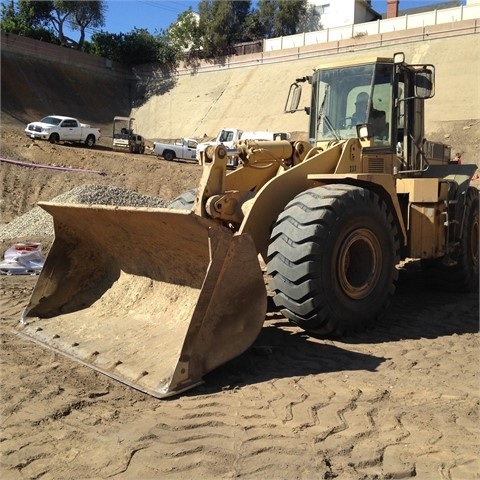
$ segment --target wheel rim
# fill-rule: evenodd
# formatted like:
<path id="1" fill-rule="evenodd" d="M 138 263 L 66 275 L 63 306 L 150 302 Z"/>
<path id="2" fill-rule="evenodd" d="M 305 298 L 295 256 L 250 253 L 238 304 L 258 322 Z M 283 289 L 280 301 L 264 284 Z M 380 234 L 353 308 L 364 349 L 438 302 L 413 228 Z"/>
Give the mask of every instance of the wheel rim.
<path id="1" fill-rule="evenodd" d="M 345 295 L 355 300 L 359 300 L 365 298 L 372 293 L 376 286 L 380 275 L 380 271 L 382 254 L 380 244 L 373 232 L 367 229 L 359 229 L 352 232 L 344 241 L 339 251 L 337 263 L 337 273 L 340 286 Z"/>

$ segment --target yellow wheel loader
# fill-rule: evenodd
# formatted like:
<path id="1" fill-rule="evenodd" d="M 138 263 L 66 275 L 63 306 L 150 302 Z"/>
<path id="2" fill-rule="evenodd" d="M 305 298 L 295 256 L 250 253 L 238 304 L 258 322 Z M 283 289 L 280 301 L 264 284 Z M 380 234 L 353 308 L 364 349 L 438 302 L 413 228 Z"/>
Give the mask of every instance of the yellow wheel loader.
<path id="1" fill-rule="evenodd" d="M 385 313 L 396 287 L 399 260 L 411 258 L 421 259 L 427 273 L 443 287 L 467 291 L 478 291 L 479 263 L 479 216 L 478 191 L 469 184 L 477 165 L 450 164 L 450 148 L 424 139 L 424 100 L 434 95 L 434 67 L 430 65 L 408 65 L 400 52 L 391 58 L 372 58 L 357 62 L 324 65 L 292 84 L 284 110 L 289 114 L 299 110 L 303 82 L 311 84 L 311 105 L 305 109 L 309 115 L 309 141 L 240 141 L 229 151 L 222 145 L 209 147 L 201 155 L 203 174 L 199 187 L 179 197 L 166 209 L 114 207 L 45 203 L 41 206 L 53 216 L 56 238 L 18 327 L 19 334 L 157 398 L 168 397 L 200 384 L 203 375 L 245 351 L 254 342 L 264 323 L 267 306 L 267 291 L 274 292 L 274 302 L 285 317 L 310 333 L 339 335 L 365 328 Z M 228 156 L 239 156 L 242 167 L 227 174 Z"/>

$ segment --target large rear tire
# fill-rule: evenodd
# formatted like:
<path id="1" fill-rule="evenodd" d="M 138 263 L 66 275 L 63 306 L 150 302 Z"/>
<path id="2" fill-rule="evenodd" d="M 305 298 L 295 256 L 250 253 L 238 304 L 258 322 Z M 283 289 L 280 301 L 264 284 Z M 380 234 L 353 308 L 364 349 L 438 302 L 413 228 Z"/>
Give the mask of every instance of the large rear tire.
<path id="1" fill-rule="evenodd" d="M 290 202 L 279 216 L 272 232 L 268 255 L 267 271 L 271 277 L 270 287 L 275 293 L 274 301 L 284 316 L 308 332 L 319 334 L 343 334 L 361 330 L 379 318 L 387 308 L 395 290 L 398 277 L 399 241 L 396 223 L 385 202 L 374 192 L 364 188 L 342 184 L 317 187 L 301 193 Z"/>
<path id="2" fill-rule="evenodd" d="M 478 292 L 479 285 L 479 193 L 477 188 L 469 187 L 465 194 L 464 226 L 461 238 L 455 239 L 458 243 L 459 247 L 455 254 L 451 256 L 451 260 L 454 260 L 455 264 L 450 266 L 444 264 L 443 258 L 432 260 L 426 260 L 422 261 L 422 267 L 426 274 L 429 283 L 440 289 L 457 292 Z"/>

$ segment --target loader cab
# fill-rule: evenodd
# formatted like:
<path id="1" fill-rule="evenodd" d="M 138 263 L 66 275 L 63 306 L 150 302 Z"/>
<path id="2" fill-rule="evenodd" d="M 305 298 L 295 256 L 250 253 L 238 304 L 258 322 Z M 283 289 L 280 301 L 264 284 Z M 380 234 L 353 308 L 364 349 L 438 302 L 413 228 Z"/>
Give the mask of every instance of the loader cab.
<path id="1" fill-rule="evenodd" d="M 394 144 L 394 138 L 393 131 L 395 126 L 394 113 L 397 93 L 394 78 L 394 66 L 392 62 L 375 61 L 367 64 L 325 67 L 316 71 L 312 78 L 312 96 L 310 112 L 310 142 L 317 145 L 334 140 L 340 140 L 354 138 L 366 131 L 371 139 L 371 147 L 392 148 Z"/>
<path id="2" fill-rule="evenodd" d="M 316 70 L 310 80 L 312 84 L 311 106 L 308 110 L 310 114 L 309 139 L 312 145 L 324 147 L 335 141 L 359 137 L 362 141 L 362 145 L 372 151 L 396 153 L 406 158 L 415 158 L 423 140 L 424 124 L 423 99 L 433 97 L 433 66 L 412 66 L 405 64 L 403 54 L 399 54 L 390 59 L 378 58 L 355 65 L 340 64 L 322 67 Z M 405 161 L 405 169 L 413 167 Z"/>

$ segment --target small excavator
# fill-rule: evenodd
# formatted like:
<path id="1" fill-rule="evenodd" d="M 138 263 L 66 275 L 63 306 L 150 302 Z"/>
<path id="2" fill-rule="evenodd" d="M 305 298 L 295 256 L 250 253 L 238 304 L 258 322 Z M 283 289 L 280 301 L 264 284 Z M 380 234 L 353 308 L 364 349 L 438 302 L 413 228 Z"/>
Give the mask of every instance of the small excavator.
<path id="1" fill-rule="evenodd" d="M 143 154 L 145 151 L 145 141 L 142 136 L 134 132 L 133 126 L 135 119 L 132 117 L 127 117 L 115 116 L 113 120 L 113 131 L 112 135 L 113 143 L 113 151 L 127 151 L 130 153 L 134 153 Z"/>

